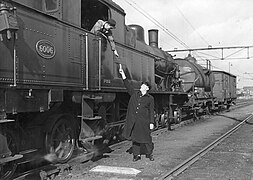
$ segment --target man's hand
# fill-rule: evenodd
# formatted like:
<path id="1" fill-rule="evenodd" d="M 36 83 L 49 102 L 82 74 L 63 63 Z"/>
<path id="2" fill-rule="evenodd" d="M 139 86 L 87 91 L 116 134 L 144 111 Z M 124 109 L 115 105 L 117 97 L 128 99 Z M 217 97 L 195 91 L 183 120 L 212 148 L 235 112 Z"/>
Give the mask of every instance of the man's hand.
<path id="1" fill-rule="evenodd" d="M 121 64 L 119 64 L 119 73 L 121 74 L 122 78 L 122 79 L 126 79 L 126 76 L 123 69 Z"/>
<path id="2" fill-rule="evenodd" d="M 117 57 L 119 57 L 119 55 L 117 51 L 118 50 L 114 50 L 114 55 Z"/>
<path id="3" fill-rule="evenodd" d="M 153 130 L 154 128 L 154 124 L 150 123 L 150 130 Z"/>

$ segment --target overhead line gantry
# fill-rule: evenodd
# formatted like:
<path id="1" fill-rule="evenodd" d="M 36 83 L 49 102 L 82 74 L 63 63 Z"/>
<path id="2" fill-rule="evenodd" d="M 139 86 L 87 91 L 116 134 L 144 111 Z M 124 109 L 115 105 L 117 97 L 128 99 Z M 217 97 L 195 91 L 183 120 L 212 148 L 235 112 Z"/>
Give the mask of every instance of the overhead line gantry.
<path id="1" fill-rule="evenodd" d="M 218 60 L 216 59 L 224 60 L 233 55 L 237 53 L 242 50 L 246 49 L 247 51 L 247 57 L 242 59 L 248 59 L 253 58 L 249 56 L 251 55 L 250 54 L 249 52 L 250 48 L 253 48 L 253 46 L 235 46 L 219 47 L 215 47 L 209 46 L 206 48 L 195 48 L 185 49 L 181 49 L 167 50 L 166 52 L 170 53 L 175 52 L 183 52 L 188 51 L 190 53 L 196 51 L 202 51 L 221 50 L 221 58 L 213 59 L 208 59 L 211 60 Z M 240 50 L 228 56 L 224 57 L 224 50 L 228 50 L 226 49 L 240 49 Z M 241 59 L 242 58 L 235 58 L 237 59 Z"/>

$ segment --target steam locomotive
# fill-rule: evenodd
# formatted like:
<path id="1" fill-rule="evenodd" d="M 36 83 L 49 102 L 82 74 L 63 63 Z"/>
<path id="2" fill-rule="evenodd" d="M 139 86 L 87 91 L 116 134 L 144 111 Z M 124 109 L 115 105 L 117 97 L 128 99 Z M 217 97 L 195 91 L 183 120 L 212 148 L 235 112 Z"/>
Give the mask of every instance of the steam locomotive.
<path id="1" fill-rule="evenodd" d="M 190 68 L 180 61 L 191 62 L 174 58 L 168 53 L 158 48 L 158 31 L 154 29 L 149 30 L 149 45 L 144 42 L 144 29 L 138 25 L 125 25 L 125 11 L 111 0 L 75 0 L 75 3 L 67 0 L 0 0 L 0 92 L 0 179 L 7 179 L 14 173 L 17 165 L 28 161 L 31 156 L 35 154 L 43 155 L 53 152 L 57 157 L 57 163 L 63 163 L 72 159 L 75 149 L 85 149 L 82 142 L 92 142 L 107 143 L 120 137 L 125 119 L 129 97 L 118 72 L 119 64 L 121 64 L 131 84 L 138 89 L 142 81 L 149 81 L 153 87 L 150 92 L 155 98 L 155 109 L 156 127 L 168 124 L 181 122 L 182 109 L 186 107 L 192 109 L 198 105 L 188 105 L 190 98 L 189 93 L 196 91 L 197 82 L 201 80 L 196 75 L 190 73 L 202 68 L 191 64 Z M 111 50 L 110 45 L 104 37 L 89 32 L 98 19 L 107 20 L 111 17 L 117 21 L 116 29 L 112 31 L 120 58 L 116 58 Z M 205 76 L 210 75 L 212 71 L 206 71 Z M 189 79 L 189 73 L 193 78 Z"/>
<path id="2" fill-rule="evenodd" d="M 229 109 L 231 105 L 235 104 L 236 98 L 236 76 L 224 71 L 215 71 L 211 70 L 211 63 L 208 59 L 203 67 L 197 63 L 196 59 L 189 54 L 185 59 L 178 58 L 174 60 L 179 66 L 181 79 L 183 80 L 182 84 L 184 92 L 188 92 L 189 99 L 186 103 L 181 109 L 183 111 L 187 113 L 192 113 L 196 119 L 198 115 L 203 113 L 209 114 L 216 111 L 220 111 L 224 109 Z"/>

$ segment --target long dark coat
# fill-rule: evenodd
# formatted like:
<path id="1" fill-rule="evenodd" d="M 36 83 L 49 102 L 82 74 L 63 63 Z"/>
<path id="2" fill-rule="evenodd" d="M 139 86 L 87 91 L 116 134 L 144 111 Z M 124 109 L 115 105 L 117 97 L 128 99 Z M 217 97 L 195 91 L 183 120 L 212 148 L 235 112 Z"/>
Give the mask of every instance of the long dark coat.
<path id="1" fill-rule="evenodd" d="M 126 120 L 123 132 L 123 135 L 126 139 L 131 140 L 135 142 L 142 143 L 150 143 L 152 142 L 150 126 L 150 122 L 154 124 L 154 98 L 149 94 L 145 94 L 143 97 L 140 91 L 135 91 L 133 87 L 132 87 L 127 79 L 124 80 L 124 84 L 126 88 L 127 88 L 128 92 L 131 96 L 128 105 Z"/>

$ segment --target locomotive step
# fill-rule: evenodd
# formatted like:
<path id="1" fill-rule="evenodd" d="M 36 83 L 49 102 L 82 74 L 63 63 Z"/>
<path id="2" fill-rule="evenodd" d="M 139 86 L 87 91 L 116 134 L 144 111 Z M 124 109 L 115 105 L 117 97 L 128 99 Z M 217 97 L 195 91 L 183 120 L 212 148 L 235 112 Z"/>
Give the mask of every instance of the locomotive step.
<path id="1" fill-rule="evenodd" d="M 12 156 L 10 156 L 5 158 L 1 158 L 0 160 L 0 164 L 1 164 L 13 161 L 19 159 L 20 159 L 24 156 L 22 155 L 16 154 L 18 155 Z"/>
<path id="2" fill-rule="evenodd" d="M 103 118 L 100 116 L 91 117 L 87 117 L 79 115 L 80 116 L 76 116 L 83 119 L 84 120 L 91 120 L 89 121 L 95 120 L 99 120 Z"/>
<path id="3" fill-rule="evenodd" d="M 93 96 L 83 95 L 84 100 L 85 99 L 96 100 L 101 100 L 102 98 L 102 96 Z"/>
<path id="4" fill-rule="evenodd" d="M 16 121 L 12 119 L 1 119 L 0 121 L 0 125 L 2 123 L 6 123 Z"/>
<path id="5" fill-rule="evenodd" d="M 101 136 L 97 135 L 99 136 L 87 137 L 89 138 L 80 139 L 80 141 L 87 142 L 88 142 L 100 139 L 103 137 Z"/>
<path id="6" fill-rule="evenodd" d="M 83 139 L 79 139 L 81 143 L 82 142 L 84 144 L 85 144 L 89 143 L 94 144 L 94 141 L 102 138 L 102 136 L 94 136 L 92 137 L 88 137 Z"/>

